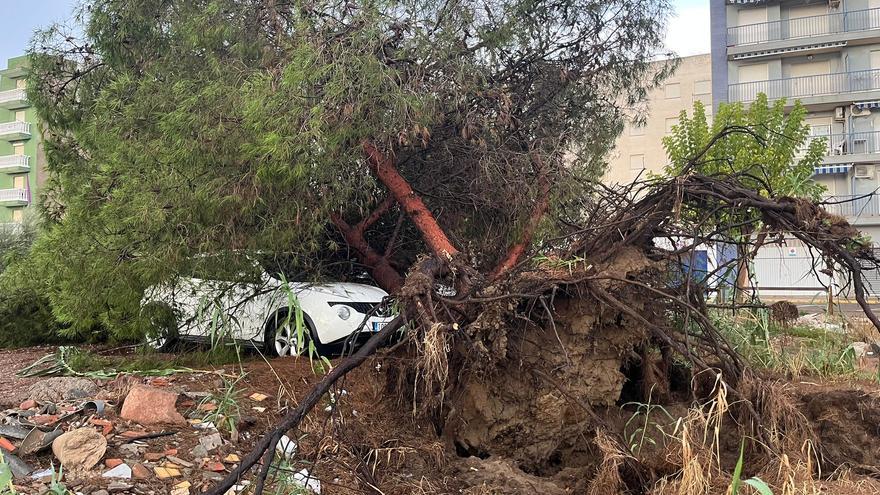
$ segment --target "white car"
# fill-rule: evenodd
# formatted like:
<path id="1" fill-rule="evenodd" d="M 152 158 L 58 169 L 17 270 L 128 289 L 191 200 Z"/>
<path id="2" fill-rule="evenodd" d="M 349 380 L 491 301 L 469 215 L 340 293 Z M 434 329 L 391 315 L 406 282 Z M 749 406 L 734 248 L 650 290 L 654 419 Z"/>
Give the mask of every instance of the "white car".
<path id="1" fill-rule="evenodd" d="M 160 351 L 171 351 L 181 341 L 214 342 L 230 337 L 238 341 L 251 343 L 268 355 L 285 356 L 308 351 L 310 340 L 320 354 L 325 355 L 350 344 L 362 341 L 380 330 L 394 318 L 393 307 L 386 292 L 380 288 L 358 283 L 325 283 L 321 284 L 287 283 L 254 264 L 260 280 L 250 284 L 235 284 L 205 275 L 180 278 L 175 284 L 151 287 L 146 293 L 142 303 L 141 314 L 151 327 L 147 343 Z"/>

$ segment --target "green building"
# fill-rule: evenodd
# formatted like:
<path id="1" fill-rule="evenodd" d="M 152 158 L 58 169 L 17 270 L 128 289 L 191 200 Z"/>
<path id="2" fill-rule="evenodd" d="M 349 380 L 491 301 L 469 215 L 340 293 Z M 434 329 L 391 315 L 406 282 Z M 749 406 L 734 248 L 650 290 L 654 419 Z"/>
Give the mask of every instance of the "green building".
<path id="1" fill-rule="evenodd" d="M 20 222 L 25 208 L 32 204 L 36 197 L 37 189 L 42 180 L 44 157 L 40 142 L 40 133 L 35 110 L 29 104 L 26 94 L 26 82 L 28 71 L 28 57 L 22 56 L 8 60 L 6 69 L 0 70 L 0 223 Z"/>

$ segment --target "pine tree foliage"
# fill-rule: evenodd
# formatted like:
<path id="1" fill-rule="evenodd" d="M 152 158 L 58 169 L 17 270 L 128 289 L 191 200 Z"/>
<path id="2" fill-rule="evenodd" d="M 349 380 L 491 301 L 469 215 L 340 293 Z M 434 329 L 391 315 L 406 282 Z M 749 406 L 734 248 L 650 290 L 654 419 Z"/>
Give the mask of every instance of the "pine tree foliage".
<path id="1" fill-rule="evenodd" d="M 549 195 L 548 215 L 539 219 L 545 232 L 553 232 L 552 210 L 569 196 L 583 193 L 583 180 L 598 175 L 621 124 L 622 108 L 639 101 L 668 73 L 669 65 L 654 66 L 670 5 L 664 0 L 380 0 L 371 2 L 254 0 L 93 0 L 84 3 L 78 17 L 83 36 L 71 36 L 59 25 L 38 35 L 33 44 L 29 94 L 46 126 L 51 184 L 45 197 L 50 227 L 35 249 L 56 313 L 75 332 L 101 324 L 124 336 L 129 333 L 146 287 L 175 278 L 199 254 L 211 253 L 230 276 L 250 277 L 242 252 L 283 259 L 292 278 L 351 277 L 363 273 L 331 219 L 334 214 L 354 225 L 366 217 L 387 194 L 370 170 L 363 150 L 366 142 L 382 150 L 429 208 L 446 234 L 481 268 L 490 267 L 532 221 L 532 205 Z M 426 248 L 411 221 L 393 206 L 363 234 L 401 275 Z"/>

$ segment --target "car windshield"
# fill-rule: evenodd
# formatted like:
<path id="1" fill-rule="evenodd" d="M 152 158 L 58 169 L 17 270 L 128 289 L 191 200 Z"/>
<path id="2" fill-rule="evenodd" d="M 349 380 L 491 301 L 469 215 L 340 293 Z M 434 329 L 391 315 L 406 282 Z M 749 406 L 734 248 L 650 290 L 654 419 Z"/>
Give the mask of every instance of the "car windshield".
<path id="1" fill-rule="evenodd" d="M 239 253 L 231 253 L 229 254 L 216 254 L 196 256 L 186 261 L 178 272 L 181 277 L 205 280 L 215 280 L 231 282 L 241 282 L 260 279 L 259 267 L 248 257 Z"/>

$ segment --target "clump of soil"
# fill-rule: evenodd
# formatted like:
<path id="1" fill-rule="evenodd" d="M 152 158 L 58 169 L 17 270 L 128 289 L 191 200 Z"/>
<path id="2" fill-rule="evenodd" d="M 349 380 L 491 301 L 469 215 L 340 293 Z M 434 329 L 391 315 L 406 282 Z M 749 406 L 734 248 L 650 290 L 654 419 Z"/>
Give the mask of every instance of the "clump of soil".
<path id="1" fill-rule="evenodd" d="M 451 405 L 443 431 L 463 456 L 503 457 L 526 472 L 543 476 L 551 475 L 567 467 L 589 468 L 597 462 L 596 450 L 589 441 L 597 425 L 590 412 L 593 407 L 616 405 L 627 377 L 621 371 L 635 348 L 648 339 L 648 331 L 641 323 L 597 300 L 586 291 L 580 292 L 575 285 L 553 301 L 552 318 L 542 318 L 539 323 L 507 327 L 505 353 L 490 372 L 464 374 L 459 378 L 457 391 L 449 400 Z M 608 281 L 602 285 L 650 321 L 660 311 L 651 296 L 644 294 L 637 285 Z M 625 279 L 654 270 L 652 263 L 634 250 L 625 250 L 599 273 Z"/>

